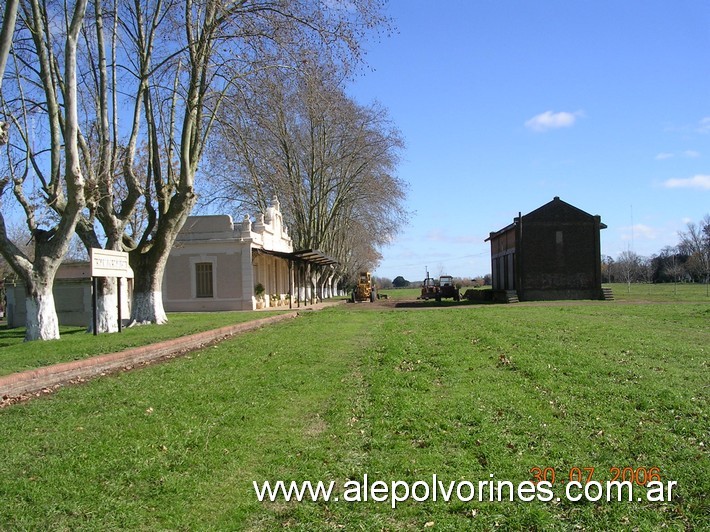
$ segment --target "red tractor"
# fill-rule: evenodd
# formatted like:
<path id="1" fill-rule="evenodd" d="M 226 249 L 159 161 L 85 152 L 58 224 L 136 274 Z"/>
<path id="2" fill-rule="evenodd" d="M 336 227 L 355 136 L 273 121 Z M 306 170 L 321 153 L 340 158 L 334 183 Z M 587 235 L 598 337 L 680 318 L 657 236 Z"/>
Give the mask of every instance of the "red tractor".
<path id="1" fill-rule="evenodd" d="M 422 282 L 420 299 L 429 300 L 437 297 L 438 287 L 436 283 L 435 279 L 427 276 L 423 282 Z"/>

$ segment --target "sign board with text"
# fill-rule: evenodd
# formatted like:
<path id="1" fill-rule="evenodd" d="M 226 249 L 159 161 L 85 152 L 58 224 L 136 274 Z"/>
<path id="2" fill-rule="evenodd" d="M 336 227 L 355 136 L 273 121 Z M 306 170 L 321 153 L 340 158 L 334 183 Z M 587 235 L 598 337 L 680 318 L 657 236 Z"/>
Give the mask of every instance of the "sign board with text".
<path id="1" fill-rule="evenodd" d="M 91 267 L 91 277 L 112 277 L 133 278 L 133 272 L 129 265 L 129 257 L 127 252 L 122 252 L 92 248 L 90 253 Z"/>

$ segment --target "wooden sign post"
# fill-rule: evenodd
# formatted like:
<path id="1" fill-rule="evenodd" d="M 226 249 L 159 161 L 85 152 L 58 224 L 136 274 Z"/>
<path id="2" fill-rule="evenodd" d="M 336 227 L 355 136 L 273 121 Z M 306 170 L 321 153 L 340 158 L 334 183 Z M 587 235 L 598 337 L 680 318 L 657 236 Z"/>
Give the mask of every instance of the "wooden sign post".
<path id="1" fill-rule="evenodd" d="M 92 248 L 90 253 L 92 284 L 92 294 L 93 334 L 97 336 L 97 331 L 98 277 L 117 277 L 118 331 L 122 332 L 122 323 L 121 278 L 133 278 L 133 272 L 129 265 L 129 258 L 128 253 L 96 248 Z"/>

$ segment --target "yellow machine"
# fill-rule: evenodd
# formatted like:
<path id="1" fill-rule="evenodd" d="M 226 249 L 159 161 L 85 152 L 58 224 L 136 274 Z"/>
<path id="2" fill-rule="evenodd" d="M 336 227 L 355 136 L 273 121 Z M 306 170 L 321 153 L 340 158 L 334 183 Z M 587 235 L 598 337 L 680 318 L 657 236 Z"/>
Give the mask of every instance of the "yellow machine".
<path id="1" fill-rule="evenodd" d="M 357 285 L 354 290 L 351 298 L 352 302 L 357 302 L 368 301 L 373 302 L 376 298 L 376 287 L 372 281 L 370 272 L 360 272 L 358 275 Z"/>
<path id="2" fill-rule="evenodd" d="M 421 290 L 421 294 L 419 299 L 427 300 L 431 298 L 436 298 L 438 293 L 438 287 L 435 280 L 429 276 L 427 271 L 427 276 L 422 283 Z"/>

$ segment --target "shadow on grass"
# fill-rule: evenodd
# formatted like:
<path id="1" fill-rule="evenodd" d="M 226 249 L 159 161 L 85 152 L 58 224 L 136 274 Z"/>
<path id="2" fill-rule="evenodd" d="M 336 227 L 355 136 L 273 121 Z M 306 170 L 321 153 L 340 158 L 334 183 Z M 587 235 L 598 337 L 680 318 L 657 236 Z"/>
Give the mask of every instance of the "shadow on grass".
<path id="1" fill-rule="evenodd" d="M 19 344 L 25 337 L 26 331 L 25 327 L 16 327 L 10 328 L 5 324 L 0 325 L 0 348 Z M 62 337 L 79 333 L 86 333 L 86 328 L 79 327 L 63 328 L 60 328 L 60 336 Z"/>
<path id="2" fill-rule="evenodd" d="M 24 339 L 25 333 L 25 328 L 8 328 L 7 325 L 2 325 L 0 328 L 0 347 L 6 347 L 17 344 L 19 338 L 20 340 Z"/>
<path id="3" fill-rule="evenodd" d="M 61 336 L 77 334 L 79 333 L 83 334 L 87 334 L 87 329 L 82 327 L 78 328 L 74 328 L 67 330 L 61 330 L 61 333 L 60 331 Z"/>

